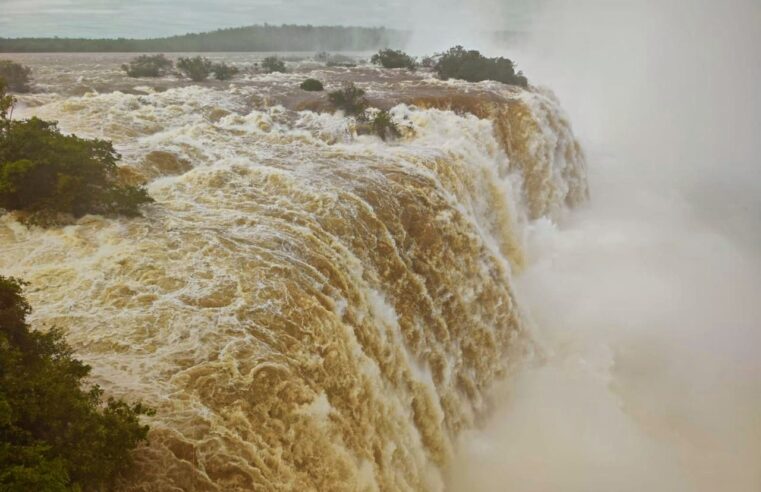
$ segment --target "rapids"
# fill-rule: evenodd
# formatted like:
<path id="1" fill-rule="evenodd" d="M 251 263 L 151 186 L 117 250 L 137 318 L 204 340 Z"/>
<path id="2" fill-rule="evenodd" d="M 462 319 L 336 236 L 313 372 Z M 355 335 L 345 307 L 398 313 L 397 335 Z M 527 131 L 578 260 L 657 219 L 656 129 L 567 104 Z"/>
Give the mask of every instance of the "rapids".
<path id="1" fill-rule="evenodd" d="M 232 83 L 187 84 L 168 78 L 149 83 L 127 79 L 117 70 L 124 55 L 17 55 L 36 70 L 39 91 L 21 97 L 17 115 L 57 120 L 64 131 L 112 140 L 122 156 L 122 179 L 146 183 L 155 201 L 140 219 L 112 219 L 88 216 L 58 229 L 26 228 L 11 213 L 0 217 L 0 272 L 28 280 L 35 328 L 59 327 L 109 395 L 143 401 L 156 409 L 148 446 L 137 452 L 138 470 L 123 490 L 442 490 L 442 468 L 451 462 L 455 438 L 486 410 L 488 390 L 534 349 L 511 285 L 512 274 L 524 265 L 526 225 L 531 218 L 556 217 L 588 197 L 584 156 L 555 97 L 545 89 L 521 90 L 491 83 L 438 82 L 424 72 L 414 75 L 365 68 L 333 69 L 295 62 L 293 73 L 273 75 L 246 74 Z M 305 94 L 296 88 L 310 70 L 332 90 L 346 80 L 357 80 L 375 107 L 388 108 L 405 133 L 396 143 L 357 134 L 353 120 L 324 110 L 324 95 Z M 229 60 L 245 67 L 249 55 L 232 55 Z"/>

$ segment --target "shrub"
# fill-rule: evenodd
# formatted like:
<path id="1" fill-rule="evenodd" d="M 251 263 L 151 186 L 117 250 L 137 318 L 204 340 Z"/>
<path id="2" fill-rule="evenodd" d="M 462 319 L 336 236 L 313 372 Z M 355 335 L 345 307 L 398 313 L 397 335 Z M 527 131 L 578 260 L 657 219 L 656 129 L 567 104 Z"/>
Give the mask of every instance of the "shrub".
<path id="1" fill-rule="evenodd" d="M 145 189 L 131 186 L 120 186 L 117 181 L 117 162 L 120 157 L 108 141 L 82 139 L 72 135 L 63 135 L 54 122 L 47 122 L 36 118 L 20 121 L 11 121 L 8 115 L 12 105 L 12 99 L 9 104 L 3 87 L 0 83 L 0 108 L 10 106 L 5 110 L 0 109 L 0 184 L 0 208 L 8 210 L 23 210 L 34 214 L 57 213 L 70 214 L 77 217 L 90 213 L 123 214 L 130 216 L 139 215 L 139 206 L 152 201 Z"/>
<path id="2" fill-rule="evenodd" d="M 342 90 L 330 92 L 328 96 L 331 104 L 337 109 L 343 110 L 348 115 L 358 116 L 362 115 L 368 106 L 368 102 L 365 97 L 365 91 L 357 87 L 352 83 L 347 83 Z"/>
<path id="3" fill-rule="evenodd" d="M 379 50 L 377 54 L 373 55 L 370 61 L 376 65 L 380 65 L 385 68 L 405 68 L 413 70 L 417 67 L 414 59 L 402 51 L 397 51 L 389 49 Z"/>
<path id="4" fill-rule="evenodd" d="M 205 57 L 197 56 L 192 58 L 179 58 L 176 65 L 179 70 L 187 77 L 196 82 L 198 82 L 206 80 L 213 70 L 213 63 Z"/>
<path id="5" fill-rule="evenodd" d="M 0 60 L 0 78 L 4 80 L 11 91 L 18 92 L 27 92 L 31 89 L 29 88 L 31 70 L 30 68 L 15 62 L 8 60 Z"/>
<path id="6" fill-rule="evenodd" d="M 285 73 L 286 69 L 285 62 L 276 57 L 273 56 L 265 58 L 262 62 L 262 66 L 267 73 L 272 73 L 276 72 Z"/>
<path id="7" fill-rule="evenodd" d="M 391 139 L 399 138 L 401 136 L 401 132 L 397 124 L 393 120 L 390 113 L 385 110 L 380 110 L 371 121 L 371 127 L 373 132 L 385 141 Z"/>
<path id="8" fill-rule="evenodd" d="M 461 46 L 457 46 L 440 55 L 434 69 L 442 80 L 447 80 L 451 78 L 465 80 L 471 82 L 477 82 L 487 80 L 492 80 L 523 87 L 528 87 L 528 82 L 521 72 L 516 73 L 513 62 L 505 58 L 486 58 L 480 52 L 473 50 L 466 50 Z"/>
<path id="9" fill-rule="evenodd" d="M 130 452 L 147 439 L 148 427 L 139 423 L 140 415 L 149 415 L 153 412 L 140 404 L 132 405 L 113 399 L 103 402 L 103 392 L 98 386 L 84 387 L 91 368 L 74 358 L 72 350 L 66 343 L 60 331 L 54 330 L 44 333 L 31 330 L 26 319 L 32 310 L 22 294 L 23 283 L 15 279 L 0 276 L 0 490 L 44 490 L 48 491 L 81 490 L 112 490 L 115 478 L 129 470 L 133 463 Z"/>
<path id="10" fill-rule="evenodd" d="M 165 75 L 169 69 L 173 66 L 173 62 L 167 58 L 162 54 L 156 55 L 142 55 L 132 60 L 127 64 L 122 65 L 122 69 L 126 72 L 129 77 L 139 78 L 140 77 L 159 77 Z"/>
<path id="11" fill-rule="evenodd" d="M 239 69 L 236 67 L 228 65 L 224 63 L 217 63 L 212 66 L 212 70 L 216 79 L 222 81 L 231 79 L 239 73 Z"/>
<path id="12" fill-rule="evenodd" d="M 301 83 L 300 88 L 305 91 L 316 92 L 324 91 L 324 87 L 321 81 L 311 78 L 310 78 L 305 80 L 305 81 Z"/>

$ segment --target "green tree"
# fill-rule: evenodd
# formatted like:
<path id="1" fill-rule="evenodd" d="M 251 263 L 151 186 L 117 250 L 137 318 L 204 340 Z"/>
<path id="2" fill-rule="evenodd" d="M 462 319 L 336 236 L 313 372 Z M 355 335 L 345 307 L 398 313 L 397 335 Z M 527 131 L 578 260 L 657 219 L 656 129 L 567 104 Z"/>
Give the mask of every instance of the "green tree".
<path id="1" fill-rule="evenodd" d="M 109 141 L 84 139 L 71 135 L 63 135 L 54 123 L 35 118 L 19 121 L 11 120 L 10 115 L 14 103 L 6 94 L 4 84 L 0 82 L 0 208 L 7 210 L 18 210 L 30 212 L 38 217 L 48 214 L 64 213 L 78 217 L 90 213 L 139 215 L 139 206 L 152 201 L 144 188 L 119 185 L 117 178 L 117 162 L 120 157 Z"/>
<path id="2" fill-rule="evenodd" d="M 262 68 L 268 73 L 273 73 L 277 72 L 284 73 L 286 72 L 285 62 L 276 57 L 272 56 L 270 57 L 266 57 L 262 62 Z"/>
<path id="3" fill-rule="evenodd" d="M 0 276 L 0 491 L 71 491 L 111 489 L 115 479 L 129 470 L 133 463 L 131 451 L 147 439 L 148 427 L 140 424 L 140 416 L 153 414 L 151 410 L 140 404 L 130 405 L 120 400 L 103 401 L 103 392 L 98 386 L 86 387 L 82 382 L 90 374 L 90 367 L 75 359 L 61 332 L 55 330 L 45 333 L 31 330 L 26 319 L 32 309 L 22 294 L 23 283 L 16 279 Z"/>
<path id="4" fill-rule="evenodd" d="M 196 82 L 198 82 L 206 80 L 213 70 L 213 64 L 209 59 L 199 56 L 191 58 L 179 58 L 176 65 L 179 70 L 187 77 Z"/>
<path id="5" fill-rule="evenodd" d="M 528 87 L 528 79 L 520 72 L 516 73 L 514 63 L 510 60 L 502 57 L 494 58 L 486 58 L 478 51 L 465 49 L 461 46 L 457 46 L 440 55 L 434 69 L 442 80 L 459 79 L 471 82 L 477 82 L 487 80 L 492 80 L 523 87 Z"/>
<path id="6" fill-rule="evenodd" d="M 21 93 L 30 91 L 30 80 L 31 70 L 30 68 L 15 62 L 8 60 L 0 60 L 0 78 L 4 79 L 8 88 L 12 91 Z"/>
<path id="7" fill-rule="evenodd" d="M 127 64 L 122 65 L 122 69 L 126 72 L 128 76 L 136 78 L 141 77 L 159 77 L 165 75 L 169 69 L 173 67 L 173 62 L 167 58 L 162 54 L 156 55 L 142 55 L 132 60 Z"/>
<path id="8" fill-rule="evenodd" d="M 388 69 L 395 68 L 406 68 L 412 70 L 416 69 L 416 60 L 402 51 L 388 49 L 384 49 L 372 56 L 370 62 Z"/>

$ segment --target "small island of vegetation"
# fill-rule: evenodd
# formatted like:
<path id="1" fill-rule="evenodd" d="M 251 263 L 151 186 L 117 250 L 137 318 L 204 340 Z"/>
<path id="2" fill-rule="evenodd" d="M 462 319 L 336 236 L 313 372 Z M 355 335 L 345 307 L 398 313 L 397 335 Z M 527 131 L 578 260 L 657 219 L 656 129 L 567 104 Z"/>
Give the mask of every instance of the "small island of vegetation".
<path id="1" fill-rule="evenodd" d="M 43 225 L 55 222 L 59 213 L 79 217 L 88 214 L 117 214 L 129 216 L 140 215 L 139 206 L 153 201 L 144 188 L 119 184 L 117 177 L 117 161 L 121 158 L 109 141 L 83 139 L 76 136 L 62 134 L 55 123 L 35 118 L 17 121 L 11 119 L 15 99 L 7 94 L 5 82 L 0 78 L 0 208 L 9 211 L 22 211 L 31 214 L 28 222 Z"/>
<path id="2" fill-rule="evenodd" d="M 438 60 L 433 68 L 441 80 L 458 79 L 470 82 L 476 82 L 491 80 L 522 87 L 528 87 L 528 79 L 520 72 L 516 73 L 514 62 L 504 57 L 490 58 L 485 57 L 478 50 L 467 50 L 461 46 L 457 46 L 444 53 L 437 55 Z"/>
<path id="3" fill-rule="evenodd" d="M 374 64 L 380 65 L 384 68 L 390 69 L 397 68 L 404 68 L 412 70 L 416 69 L 416 64 L 415 59 L 402 51 L 388 49 L 384 49 L 373 55 L 370 61 Z"/>

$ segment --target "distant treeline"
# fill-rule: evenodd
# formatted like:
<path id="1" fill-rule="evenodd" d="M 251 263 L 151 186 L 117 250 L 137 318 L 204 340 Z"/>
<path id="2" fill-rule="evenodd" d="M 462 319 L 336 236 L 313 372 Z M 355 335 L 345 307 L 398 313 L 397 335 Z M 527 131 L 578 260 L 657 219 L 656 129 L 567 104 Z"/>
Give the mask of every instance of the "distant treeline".
<path id="1" fill-rule="evenodd" d="M 156 39 L 91 39 L 53 38 L 0 38 L 0 52 L 217 52 L 320 51 L 369 51 L 387 47 L 398 47 L 404 44 L 409 36 L 408 32 L 383 28 L 329 26 L 264 25 L 225 29 L 204 33 L 195 33 Z"/>

